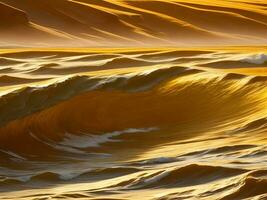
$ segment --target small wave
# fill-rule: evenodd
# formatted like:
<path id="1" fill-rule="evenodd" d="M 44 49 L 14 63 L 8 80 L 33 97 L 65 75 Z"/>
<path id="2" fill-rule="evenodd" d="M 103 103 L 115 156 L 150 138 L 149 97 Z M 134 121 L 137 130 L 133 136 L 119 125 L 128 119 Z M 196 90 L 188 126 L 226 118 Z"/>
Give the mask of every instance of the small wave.
<path id="1" fill-rule="evenodd" d="M 267 154 L 267 152 L 265 148 L 261 149 L 258 149 L 251 151 L 246 154 L 241 156 L 240 158 L 250 158 L 265 157 Z"/>
<path id="2" fill-rule="evenodd" d="M 248 84 L 253 84 L 258 83 L 267 82 L 267 76 L 255 76 L 251 78 L 248 82 Z"/>
<path id="3" fill-rule="evenodd" d="M 217 154 L 220 155 L 229 153 L 234 152 L 243 151 L 241 150 L 247 151 L 245 150 L 253 149 L 257 147 L 257 145 L 248 145 L 244 144 L 242 145 L 238 145 L 224 146 L 213 148 L 197 151 L 195 151 L 180 155 L 179 158 L 188 159 L 185 157 L 197 157 L 207 155 Z"/>
<path id="4" fill-rule="evenodd" d="M 0 178 L 0 186 L 3 187 L 7 187 L 11 185 L 16 185 L 24 183 L 23 181 L 17 179 L 9 178 Z"/>
<path id="5" fill-rule="evenodd" d="M 238 151 L 245 150 L 257 147 L 256 145 L 234 145 L 230 146 L 225 146 L 212 149 L 206 151 L 207 154 L 216 154 L 225 153 L 234 152 Z"/>
<path id="6" fill-rule="evenodd" d="M 104 180 L 121 176 L 138 172 L 140 171 L 140 169 L 132 167 L 111 167 L 107 168 L 101 168 L 91 169 L 73 173 L 68 172 L 67 170 L 65 173 L 63 169 L 62 172 L 56 171 L 50 171 L 38 172 L 38 173 L 31 176 L 26 180 L 24 182 L 40 181 L 45 182 L 56 182 L 61 181 L 78 180 L 82 181 L 83 180 L 87 180 L 85 181 L 92 180 Z"/>
<path id="7" fill-rule="evenodd" d="M 60 66 L 58 63 L 58 66 L 53 64 L 46 64 L 39 67 L 40 68 L 35 69 L 30 72 L 31 74 L 44 75 L 65 75 L 86 72 L 97 70 L 100 68 L 98 67 L 84 66 L 78 66 L 72 67 L 74 66 L 66 67 Z"/>
<path id="8" fill-rule="evenodd" d="M 236 131 L 241 132 L 254 130 L 258 129 L 262 129 L 266 127 L 267 127 L 267 118 L 259 118 L 261 119 L 257 119 L 251 122 L 250 122 L 242 127 L 236 130 Z"/>
<path id="9" fill-rule="evenodd" d="M 260 54 L 254 54 L 248 55 L 245 57 L 240 59 L 240 61 L 248 63 L 260 65 L 260 64 L 264 64 L 267 60 L 267 55 L 263 53 L 258 53 Z"/>
<path id="10" fill-rule="evenodd" d="M 259 67 L 259 66 L 264 64 L 267 60 L 267 55 L 262 53 L 258 54 L 245 54 L 227 57 L 228 58 L 223 58 L 216 60 L 212 60 L 208 62 L 201 64 L 200 65 L 200 66 L 216 68 L 228 69 L 235 68 L 247 68 L 255 66 L 255 67 Z"/>
<path id="11" fill-rule="evenodd" d="M 191 50 L 193 51 L 187 50 L 189 51 L 185 51 L 179 50 L 181 51 L 174 51 L 160 52 L 156 52 L 144 54 L 139 56 L 139 58 L 155 60 L 160 59 L 160 60 L 163 59 L 170 58 L 185 57 L 200 56 L 200 55 L 212 53 L 212 51 L 200 51 L 202 50 L 196 51 Z"/>
<path id="12" fill-rule="evenodd" d="M 4 65 L 4 66 L 8 65 L 12 65 L 24 63 L 22 61 L 15 59 L 10 58 L 0 57 L 0 65 Z"/>
<path id="13" fill-rule="evenodd" d="M 225 75 L 222 80 L 239 80 L 246 77 L 245 75 L 233 73 L 229 73 Z"/>
<path id="14" fill-rule="evenodd" d="M 152 64 L 154 62 L 151 62 L 135 58 L 123 57 L 118 57 L 106 62 L 106 63 L 101 67 L 106 69 L 113 68 L 119 68 L 132 67 L 147 66 Z"/>
<path id="15" fill-rule="evenodd" d="M 266 193 L 267 183 L 267 179 L 262 179 L 250 177 L 246 177 L 241 184 L 241 186 L 236 190 L 230 194 L 220 199 L 221 200 L 226 200 L 239 199 L 243 199 L 248 198 Z"/>
<path id="16" fill-rule="evenodd" d="M 52 172 L 43 172 L 45 173 L 41 173 L 37 175 L 32 176 L 30 180 L 31 181 L 50 181 L 54 182 L 55 181 L 59 181 L 60 179 L 60 175 L 56 173 Z"/>
<path id="17" fill-rule="evenodd" d="M 250 171 L 249 176 L 256 177 L 256 178 L 259 177 L 267 177 L 267 170 L 256 170 L 251 172 Z"/>
<path id="18" fill-rule="evenodd" d="M 176 158 L 176 157 L 158 157 L 160 158 L 155 158 L 147 160 L 140 161 L 134 164 L 141 165 L 148 165 L 161 164 L 175 162 L 181 160 Z"/>
<path id="19" fill-rule="evenodd" d="M 166 187 L 189 186 L 202 184 L 210 182 L 215 180 L 238 175 L 247 172 L 246 170 L 234 168 L 230 168 L 215 166 L 208 166 L 195 164 L 191 164 L 183 167 L 169 170 L 160 171 L 150 175 L 142 176 L 136 179 L 129 182 L 120 183 L 120 185 L 124 185 L 125 188 L 130 189 L 150 188 L 157 187 Z"/>
<path id="20" fill-rule="evenodd" d="M 5 86 L 18 84 L 22 84 L 34 82 L 46 80 L 47 79 L 34 79 L 24 78 L 16 77 L 7 75 L 3 75 L 1 76 L 0 77 L 0 86 Z"/>
<path id="21" fill-rule="evenodd" d="M 121 55 L 117 54 L 94 54 L 92 55 L 87 55 L 76 57 L 78 56 L 73 57 L 69 57 L 68 60 L 69 61 L 73 61 L 82 62 L 87 61 L 85 62 L 92 61 L 105 60 L 110 59 L 114 59 L 119 57 Z"/>

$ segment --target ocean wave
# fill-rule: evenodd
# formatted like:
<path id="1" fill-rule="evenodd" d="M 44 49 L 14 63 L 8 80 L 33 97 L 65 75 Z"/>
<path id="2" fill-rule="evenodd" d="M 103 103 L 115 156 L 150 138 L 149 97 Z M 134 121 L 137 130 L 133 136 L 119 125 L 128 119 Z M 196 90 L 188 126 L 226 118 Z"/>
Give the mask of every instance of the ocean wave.
<path id="1" fill-rule="evenodd" d="M 39 79 L 24 78 L 18 77 L 7 75 L 4 75 L 0 76 L 0 86 L 9 86 L 9 85 L 11 86 L 17 84 L 22 84 L 34 82 L 46 80 L 46 79 L 39 78 Z"/>
<path id="2" fill-rule="evenodd" d="M 171 67 L 111 77 L 101 77 L 79 76 L 69 77 L 62 81 L 53 83 L 45 87 L 28 87 L 5 95 L 0 98 L 0 107 L 2 111 L 0 117 L 2 125 L 0 129 L 1 135 L 1 149 L 15 152 L 19 150 L 25 151 L 23 145 L 15 146 L 12 141 L 14 137 L 19 138 L 26 143 L 32 143 L 37 142 L 50 148 L 73 153 L 82 153 L 81 148 L 93 147 L 112 140 L 123 133 L 152 131 L 143 127 L 156 127 L 163 130 L 179 127 L 179 124 L 197 124 L 201 121 L 205 123 L 211 122 L 215 124 L 237 119 L 247 118 L 249 112 L 253 111 L 253 102 L 256 110 L 259 105 L 257 93 L 265 88 L 264 83 L 259 87 L 252 84 L 246 85 L 250 77 L 224 74 L 219 76 L 201 70 L 179 67 Z M 207 106 L 207 97 L 212 105 Z M 239 102 L 238 106 L 228 102 Z M 249 107 L 245 102 L 250 99 Z M 93 135 L 86 135 L 82 133 L 88 133 Z M 187 112 L 188 108 L 192 112 Z M 12 132 L 12 136 L 8 133 Z"/>
<path id="3" fill-rule="evenodd" d="M 19 64 L 23 63 L 23 62 L 17 59 L 8 58 L 4 57 L 0 57 L 0 61 L 1 67 L 3 66 L 7 66 Z"/>
<path id="4" fill-rule="evenodd" d="M 97 180 L 99 181 L 105 179 L 110 179 L 125 175 L 132 174 L 136 173 L 141 171 L 141 169 L 134 167 L 111 167 L 109 168 L 100 168 L 83 170 L 75 172 L 66 170 L 66 171 L 62 170 L 44 171 L 39 171 L 32 173 L 28 172 L 24 174 L 20 174 L 20 177 L 13 177 L 9 176 L 3 177 L 0 176 L 0 184 L 1 186 L 8 185 L 13 184 L 11 185 L 20 184 L 32 184 L 40 182 L 44 184 L 58 182 L 77 181 L 77 180 L 81 181 L 86 180 L 86 181 L 90 180 L 93 181 Z"/>
<path id="5" fill-rule="evenodd" d="M 212 53 L 212 51 L 202 51 L 200 50 L 196 51 L 192 50 L 186 51 L 178 50 L 174 51 L 176 50 L 172 51 L 156 52 L 155 52 L 143 54 L 138 56 L 138 58 L 145 59 L 150 59 L 154 61 L 160 59 L 158 60 L 165 59 L 176 58 L 177 60 L 178 56 L 180 58 L 196 56 L 203 56 L 203 55 Z"/>
<path id="6" fill-rule="evenodd" d="M 2 112 L 0 116 L 1 122 L 2 124 L 6 122 L 41 110 L 77 95 L 83 92 L 101 89 L 115 89 L 131 91 L 136 91 L 148 90 L 163 81 L 173 77 L 187 75 L 187 72 L 197 73 L 199 71 L 178 67 L 173 67 L 165 69 L 153 70 L 147 73 L 139 74 L 132 74 L 127 76 L 123 76 L 106 77 L 102 78 L 98 77 L 76 76 L 69 77 L 62 81 L 59 81 L 45 87 L 27 87 L 19 89 L 5 95 L 0 98 L 0 107 Z M 17 108 L 13 110 L 14 106 Z"/>
<path id="7" fill-rule="evenodd" d="M 156 188 L 160 187 L 162 188 L 169 187 L 167 188 L 174 187 L 183 187 L 195 185 L 204 184 L 218 179 L 227 178 L 245 173 L 247 172 L 247 170 L 231 168 L 215 166 L 208 166 L 195 164 L 191 164 L 183 167 L 160 171 L 147 175 L 142 176 L 136 179 L 120 183 L 118 184 L 126 189 L 135 189 Z"/>
<path id="8" fill-rule="evenodd" d="M 136 58 L 123 57 L 120 57 L 116 58 L 111 59 L 113 60 L 109 60 L 102 66 L 105 68 L 110 67 L 114 68 L 125 67 L 132 67 L 145 66 L 152 65 L 150 64 L 154 62 L 151 62 Z"/>
<path id="9" fill-rule="evenodd" d="M 261 67 L 266 63 L 267 59 L 267 55 L 263 53 L 259 53 L 257 54 L 248 54 L 228 55 L 221 55 L 216 59 L 214 59 L 208 60 L 202 63 L 200 63 L 200 66 L 206 67 L 217 68 L 225 69 L 242 68 Z"/>
<path id="10" fill-rule="evenodd" d="M 245 57 L 240 59 L 240 61 L 248 63 L 260 65 L 260 64 L 264 64 L 267 60 L 267 55 L 263 53 L 257 53 L 259 54 L 254 54 L 248 55 Z"/>
<path id="11" fill-rule="evenodd" d="M 140 161 L 133 164 L 142 165 L 148 165 L 161 164 L 175 162 L 180 160 L 179 158 L 173 157 L 161 157 L 157 158 L 154 158 L 146 160 Z"/>
<path id="12" fill-rule="evenodd" d="M 221 200 L 229 200 L 238 198 L 239 199 L 243 199 L 257 196 L 262 194 L 266 194 L 267 180 L 267 179 L 262 179 L 251 177 L 246 177 L 241 183 L 239 188 L 238 188 L 231 193 L 232 194 L 227 195 L 220 199 Z"/>

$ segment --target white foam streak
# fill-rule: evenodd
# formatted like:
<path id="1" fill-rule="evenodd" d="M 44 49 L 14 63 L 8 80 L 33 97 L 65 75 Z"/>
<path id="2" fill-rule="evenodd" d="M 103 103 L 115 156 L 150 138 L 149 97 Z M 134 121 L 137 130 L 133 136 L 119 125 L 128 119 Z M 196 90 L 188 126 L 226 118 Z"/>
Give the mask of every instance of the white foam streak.
<path id="1" fill-rule="evenodd" d="M 59 143 L 62 145 L 79 148 L 98 147 L 102 144 L 108 142 L 114 142 L 119 140 L 117 140 L 112 138 L 123 134 L 132 133 L 139 133 L 150 132 L 158 129 L 154 127 L 149 127 L 151 128 L 143 128 L 139 129 L 131 128 L 120 131 L 116 131 L 108 133 L 101 135 L 86 134 L 80 135 L 66 134 L 66 135 L 63 141 Z"/>

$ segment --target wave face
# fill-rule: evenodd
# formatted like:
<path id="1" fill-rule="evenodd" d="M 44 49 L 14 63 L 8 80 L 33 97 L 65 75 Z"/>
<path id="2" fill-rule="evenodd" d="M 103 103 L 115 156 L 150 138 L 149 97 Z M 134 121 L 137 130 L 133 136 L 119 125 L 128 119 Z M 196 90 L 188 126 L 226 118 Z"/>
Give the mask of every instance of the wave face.
<path id="1" fill-rule="evenodd" d="M 266 143 L 267 117 L 267 107 L 266 48 L 252 48 L 196 49 L 157 49 L 85 50 L 6 50 L 1 53 L 0 80 L 0 186 L 0 196 L 6 199 L 37 199 L 56 198 L 71 199 L 77 198 L 90 199 L 139 199 L 183 199 L 265 199 L 267 182 L 265 164 L 267 154 Z"/>

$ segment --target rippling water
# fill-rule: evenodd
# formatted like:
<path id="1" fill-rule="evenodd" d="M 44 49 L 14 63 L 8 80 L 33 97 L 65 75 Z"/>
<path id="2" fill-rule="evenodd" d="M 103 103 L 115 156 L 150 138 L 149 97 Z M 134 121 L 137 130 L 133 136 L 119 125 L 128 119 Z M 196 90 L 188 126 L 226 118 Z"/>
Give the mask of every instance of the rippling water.
<path id="1" fill-rule="evenodd" d="M 266 140 L 267 118 L 267 85 L 266 68 L 267 54 L 264 48 L 244 48 L 202 49 L 162 49 L 74 50 L 6 50 L 1 52 L 0 81 L 0 126 L 0 196 L 4 199 L 181 199 L 267 199 Z"/>

